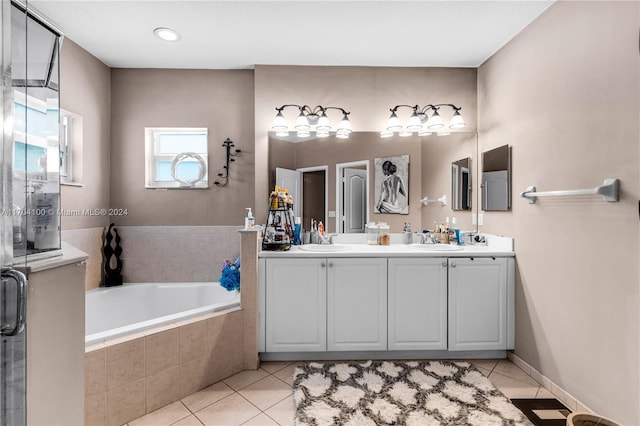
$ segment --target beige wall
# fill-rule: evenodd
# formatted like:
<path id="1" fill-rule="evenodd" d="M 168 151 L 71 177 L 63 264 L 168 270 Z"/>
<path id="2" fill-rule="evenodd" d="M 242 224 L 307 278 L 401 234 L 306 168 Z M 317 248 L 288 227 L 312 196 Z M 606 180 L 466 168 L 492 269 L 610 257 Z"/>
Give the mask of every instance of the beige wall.
<path id="1" fill-rule="evenodd" d="M 640 7 L 638 2 L 576 2 L 556 3 L 500 51 L 478 69 L 479 130 L 481 151 L 505 144 L 513 146 L 513 210 L 507 213 L 485 212 L 482 230 L 514 237 L 518 264 L 516 304 L 516 354 L 595 411 L 626 424 L 640 424 L 640 379 L 639 250 L 638 201 L 640 197 L 639 152 L 639 81 L 638 30 Z M 622 182 L 620 203 L 605 203 L 601 197 L 564 197 L 540 199 L 536 205 L 530 205 L 517 194 L 533 184 L 540 190 L 590 188 L 601 184 L 604 178 L 619 178 Z"/>
<path id="2" fill-rule="evenodd" d="M 254 161 L 253 70 L 181 70 L 159 69 L 112 69 L 111 148 L 111 207 L 128 209 L 128 215 L 112 218 L 117 225 L 242 225 L 246 207 L 253 206 L 254 184 Z M 209 180 L 211 188 L 203 190 L 167 190 L 145 189 L 145 160 L 144 127 L 172 127 L 174 126 L 207 127 L 209 132 Z M 223 171 L 226 150 L 221 145 L 228 136 L 243 153 L 230 166 L 230 182 L 228 187 L 220 188 L 213 185 L 218 173 Z"/>
<path id="3" fill-rule="evenodd" d="M 476 132 L 477 70 L 470 68 L 395 68 L 373 67 L 312 67 L 255 65 L 255 184 L 256 218 L 259 224 L 266 219 L 268 194 L 268 134 L 275 116 L 275 108 L 285 104 L 329 105 L 342 107 L 351 112 L 350 119 L 354 131 L 379 132 L 387 122 L 390 108 L 398 104 L 452 103 L 462 107 L 462 113 L 467 123 L 467 131 Z M 292 125 L 295 119 L 295 111 L 286 110 L 285 116 Z M 411 220 L 416 223 L 420 222 L 419 214 Z M 340 118 L 331 114 L 330 119 L 335 122 Z M 420 160 L 412 158 L 413 165 Z"/>
<path id="4" fill-rule="evenodd" d="M 61 67 L 60 98 L 61 108 L 83 117 L 83 149 L 81 153 L 73 153 L 82 155 L 83 175 L 81 183 L 85 186 L 80 187 L 61 185 L 62 209 L 97 209 L 109 207 L 110 169 L 109 155 L 110 147 L 110 69 L 104 64 L 66 37 L 61 48 L 60 69 Z M 62 216 L 62 229 L 70 229 L 100 227 L 108 224 L 108 216 Z"/>

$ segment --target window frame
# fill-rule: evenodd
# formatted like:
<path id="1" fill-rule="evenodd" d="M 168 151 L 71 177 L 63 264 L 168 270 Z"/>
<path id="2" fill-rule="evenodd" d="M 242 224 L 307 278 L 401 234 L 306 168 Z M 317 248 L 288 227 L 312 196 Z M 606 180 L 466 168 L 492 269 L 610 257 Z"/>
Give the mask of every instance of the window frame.
<path id="1" fill-rule="evenodd" d="M 150 189 L 209 189 L 208 168 L 208 128 L 204 127 L 145 127 L 145 188 Z M 176 180 L 166 181 L 160 181 L 157 176 L 158 164 L 161 162 L 173 162 L 176 157 L 182 154 L 186 154 L 191 152 L 186 152 L 171 154 L 161 153 L 159 149 L 159 135 L 163 133 L 169 134 L 173 133 L 186 134 L 205 134 L 205 153 L 199 152 L 195 152 L 202 158 L 204 170 L 204 175 L 202 179 L 192 184 L 181 182 Z"/>

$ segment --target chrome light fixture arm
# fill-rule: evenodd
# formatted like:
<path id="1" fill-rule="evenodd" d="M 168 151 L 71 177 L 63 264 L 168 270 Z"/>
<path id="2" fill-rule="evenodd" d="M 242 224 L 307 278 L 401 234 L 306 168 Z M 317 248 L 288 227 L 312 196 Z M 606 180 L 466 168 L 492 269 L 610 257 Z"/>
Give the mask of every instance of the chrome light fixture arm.
<path id="1" fill-rule="evenodd" d="M 328 110 L 338 110 L 343 114 L 342 119 L 337 128 L 336 136 L 339 138 L 347 138 L 351 131 L 351 127 L 348 116 L 351 113 L 340 107 L 316 105 L 315 107 L 310 107 L 309 105 L 286 104 L 275 108 L 277 112 L 272 128 L 275 131 L 277 136 L 289 136 L 289 128 L 282 112 L 289 107 L 295 107 L 300 111 L 294 127 L 297 133 L 297 136 L 302 138 L 311 136 L 311 126 L 315 126 L 316 133 L 316 137 L 324 137 L 328 136 L 331 129 L 331 125 L 326 114 Z"/>
<path id="2" fill-rule="evenodd" d="M 390 109 L 391 115 L 385 130 L 381 134 L 382 137 L 389 137 L 393 136 L 394 132 L 399 132 L 400 136 L 409 136 L 414 132 L 418 132 L 418 136 L 426 136 L 430 135 L 432 131 L 438 131 L 439 136 L 449 134 L 448 131 L 440 131 L 446 127 L 438 111 L 443 107 L 449 107 L 454 111 L 448 127 L 456 130 L 467 126 L 459 112 L 462 108 L 450 103 L 442 103 L 440 104 L 426 104 L 425 106 L 415 105 L 400 104 Z M 414 110 L 406 126 L 403 126 L 396 113 L 401 108 L 408 108 Z M 430 112 L 431 117 L 427 116 Z"/>
<path id="3" fill-rule="evenodd" d="M 221 144 L 226 150 L 226 163 L 223 167 L 224 171 L 223 173 L 218 173 L 219 180 L 215 180 L 214 184 L 219 187 L 227 187 L 229 182 L 229 167 L 231 162 L 235 162 L 235 158 L 231 158 L 237 156 L 241 153 L 241 149 L 234 149 L 232 153 L 232 148 L 236 145 L 228 138 Z"/>

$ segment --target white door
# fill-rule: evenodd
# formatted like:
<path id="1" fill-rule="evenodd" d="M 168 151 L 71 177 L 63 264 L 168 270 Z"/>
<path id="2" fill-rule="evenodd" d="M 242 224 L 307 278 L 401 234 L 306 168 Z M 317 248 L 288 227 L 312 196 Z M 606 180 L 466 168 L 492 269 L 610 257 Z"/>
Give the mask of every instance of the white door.
<path id="1" fill-rule="evenodd" d="M 291 196 L 292 196 L 294 205 L 293 210 L 295 217 L 302 217 L 302 173 L 296 170 L 292 170 L 281 168 L 276 168 L 276 185 L 278 185 L 282 188 L 286 188 Z"/>
<path id="2" fill-rule="evenodd" d="M 449 343 L 447 348 L 451 351 L 476 350 L 503 350 L 508 348 L 509 315 L 508 310 L 509 303 L 507 258 L 450 258 L 449 263 L 448 312 L 449 324 L 448 337 Z"/>
<path id="3" fill-rule="evenodd" d="M 387 258 L 327 258 L 327 351 L 387 350 Z"/>
<path id="4" fill-rule="evenodd" d="M 266 259 L 266 333 L 266 352 L 285 352 L 326 351 L 326 259 Z"/>
<path id="5" fill-rule="evenodd" d="M 344 168 L 344 178 L 343 182 L 344 188 L 344 233 L 364 233 L 365 229 L 366 215 L 366 170 L 348 168 Z"/>
<path id="6" fill-rule="evenodd" d="M 432 350 L 447 349 L 447 258 L 389 258 L 388 263 L 388 350 Z"/>

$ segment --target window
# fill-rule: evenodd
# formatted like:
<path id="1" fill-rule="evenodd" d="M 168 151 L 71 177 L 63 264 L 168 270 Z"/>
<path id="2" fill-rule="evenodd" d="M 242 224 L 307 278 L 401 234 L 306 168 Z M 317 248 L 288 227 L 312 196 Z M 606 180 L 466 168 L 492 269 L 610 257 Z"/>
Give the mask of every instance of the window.
<path id="1" fill-rule="evenodd" d="M 185 189 L 202 188 L 208 188 L 208 147 L 207 138 L 208 134 L 206 128 L 145 128 L 146 154 L 146 180 L 145 184 L 147 188 L 181 188 Z"/>
<path id="2" fill-rule="evenodd" d="M 60 141 L 59 145 L 60 165 L 60 178 L 61 184 L 68 185 L 82 185 L 82 178 L 83 174 L 82 161 L 83 125 L 83 121 L 82 116 L 61 109 L 60 114 Z"/>

